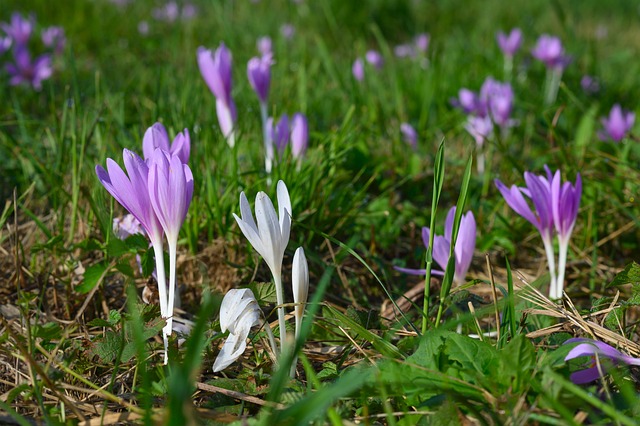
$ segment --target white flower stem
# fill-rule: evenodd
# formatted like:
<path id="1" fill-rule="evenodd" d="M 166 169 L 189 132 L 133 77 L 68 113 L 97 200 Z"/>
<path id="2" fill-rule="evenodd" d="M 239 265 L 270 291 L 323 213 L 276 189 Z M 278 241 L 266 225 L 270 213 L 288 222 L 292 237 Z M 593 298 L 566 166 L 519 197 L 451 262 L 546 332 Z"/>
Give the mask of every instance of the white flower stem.
<path id="1" fill-rule="evenodd" d="M 152 243 L 154 251 L 156 264 L 156 272 L 161 316 L 165 319 L 167 316 L 167 298 L 166 277 L 164 263 L 164 253 L 162 245 L 162 241 Z M 163 330 L 164 356 L 164 364 L 168 364 L 168 336 L 166 332 L 166 326 Z"/>
<path id="2" fill-rule="evenodd" d="M 545 250 L 547 258 L 550 275 L 550 298 L 553 300 L 557 299 L 556 295 L 557 291 L 556 287 L 557 285 L 556 279 L 555 258 L 554 250 L 553 246 L 552 239 L 543 237 L 543 243 Z"/>
<path id="3" fill-rule="evenodd" d="M 272 142 L 270 139 L 269 132 L 267 127 L 268 117 L 267 104 L 260 102 L 260 109 L 261 117 L 263 132 L 263 137 L 265 149 L 265 170 L 267 174 L 270 174 L 272 169 L 272 163 L 271 152 L 273 151 Z"/>
<path id="4" fill-rule="evenodd" d="M 485 168 L 485 156 L 484 151 L 482 147 L 479 147 L 479 148 L 477 152 L 477 171 L 479 175 L 480 175 L 484 174 Z"/>
<path id="5" fill-rule="evenodd" d="M 560 237 L 558 238 L 559 244 L 559 252 L 558 273 L 556 291 L 556 299 L 561 299 L 563 294 L 564 280 L 566 265 L 569 241 L 570 232 L 566 238 Z"/>
<path id="6" fill-rule="evenodd" d="M 227 137 L 227 142 L 229 147 L 233 149 L 235 145 L 235 130 L 232 130 Z"/>
<path id="7" fill-rule="evenodd" d="M 167 310 L 166 314 L 167 322 L 164 331 L 168 337 L 172 334 L 172 326 L 175 297 L 176 279 L 176 268 L 177 246 L 177 236 L 170 238 L 168 236 L 170 272 L 169 287 L 169 292 L 167 302 Z"/>
<path id="8" fill-rule="evenodd" d="M 510 81 L 512 76 L 513 64 L 513 57 L 509 55 L 505 55 L 504 66 L 505 81 Z"/>
<path id="9" fill-rule="evenodd" d="M 283 291 L 281 273 L 277 273 L 279 274 L 274 274 L 274 279 L 276 290 L 276 296 L 278 305 L 277 310 L 279 323 L 280 335 L 280 353 L 283 353 L 286 342 L 287 336 L 285 318 L 284 298 Z"/>

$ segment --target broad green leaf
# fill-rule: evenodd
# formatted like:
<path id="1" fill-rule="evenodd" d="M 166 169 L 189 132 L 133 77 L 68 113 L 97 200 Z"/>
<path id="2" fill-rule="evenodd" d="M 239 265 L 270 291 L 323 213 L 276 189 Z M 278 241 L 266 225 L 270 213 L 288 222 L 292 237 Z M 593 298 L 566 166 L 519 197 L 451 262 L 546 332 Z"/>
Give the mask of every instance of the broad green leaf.
<path id="1" fill-rule="evenodd" d="M 617 274 L 613 281 L 606 286 L 609 288 L 616 286 L 628 284 L 632 283 L 636 284 L 640 283 L 640 264 L 633 262 L 626 266 L 624 270 Z"/>
<path id="2" fill-rule="evenodd" d="M 98 284 L 101 279 L 106 273 L 109 266 L 106 262 L 102 262 L 95 265 L 86 268 L 84 275 L 84 281 L 75 287 L 75 291 L 81 294 L 85 294 L 91 291 Z"/>

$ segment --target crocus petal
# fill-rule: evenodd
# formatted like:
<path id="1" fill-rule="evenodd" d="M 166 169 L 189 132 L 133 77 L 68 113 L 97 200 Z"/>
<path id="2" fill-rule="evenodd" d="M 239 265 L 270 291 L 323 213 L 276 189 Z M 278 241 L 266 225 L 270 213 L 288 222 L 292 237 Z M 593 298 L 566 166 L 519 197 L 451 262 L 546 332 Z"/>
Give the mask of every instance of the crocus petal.
<path id="1" fill-rule="evenodd" d="M 285 216 L 287 213 L 292 218 L 292 211 L 290 197 L 285 183 L 280 179 L 277 184 L 277 198 L 279 210 L 279 219 L 281 227 L 283 227 Z M 283 234 L 283 239 L 288 240 L 288 234 L 285 239 Z"/>
<path id="2" fill-rule="evenodd" d="M 596 366 L 575 372 L 570 375 L 570 379 L 573 383 L 578 384 L 584 384 L 592 382 L 596 380 L 601 377 L 600 371 L 597 365 Z"/>
<path id="3" fill-rule="evenodd" d="M 168 133 L 165 127 L 162 123 L 157 122 L 146 130 L 143 139 L 143 155 L 145 160 L 150 159 L 157 147 L 167 152 L 170 150 Z"/>
<path id="4" fill-rule="evenodd" d="M 296 322 L 300 323 L 304 310 L 304 305 L 306 302 L 308 297 L 309 283 L 309 277 L 308 266 L 305 254 L 303 248 L 299 247 L 294 254 L 292 268 L 292 286 L 294 302 L 296 304 L 295 308 Z"/>
<path id="5" fill-rule="evenodd" d="M 421 276 L 425 276 L 426 274 L 426 269 L 416 269 L 406 268 L 395 266 L 393 266 L 394 269 L 400 272 L 405 273 L 411 275 Z M 445 272 L 441 271 L 432 269 L 431 273 L 432 275 L 436 275 L 443 276 Z"/>
<path id="6" fill-rule="evenodd" d="M 229 104 L 224 102 L 222 99 L 218 98 L 216 101 L 216 111 L 220 127 L 222 132 L 225 137 L 229 137 L 233 130 L 234 124 L 236 120 L 236 109 L 235 104 L 232 99 Z"/>
<path id="7" fill-rule="evenodd" d="M 291 138 L 292 154 L 294 158 L 299 158 L 305 155 L 308 145 L 308 124 L 306 116 L 300 113 L 295 113 L 291 121 Z"/>
<path id="8" fill-rule="evenodd" d="M 226 368 L 234 362 L 243 354 L 246 349 L 246 339 L 248 335 L 241 335 L 229 334 L 214 363 L 213 368 L 213 372 L 220 372 Z"/>
<path id="9" fill-rule="evenodd" d="M 276 215 L 274 206 L 268 196 L 263 192 L 259 192 L 256 197 L 255 206 L 256 217 L 260 239 L 263 242 L 265 250 L 262 256 L 268 265 L 271 271 L 274 276 L 279 276 L 280 272 L 284 248 L 281 242 L 281 232 L 278 218 Z"/>
<path id="10" fill-rule="evenodd" d="M 433 258 L 443 270 L 446 270 L 447 265 L 449 260 L 450 242 L 448 239 L 442 236 L 437 235 L 434 237 Z"/>

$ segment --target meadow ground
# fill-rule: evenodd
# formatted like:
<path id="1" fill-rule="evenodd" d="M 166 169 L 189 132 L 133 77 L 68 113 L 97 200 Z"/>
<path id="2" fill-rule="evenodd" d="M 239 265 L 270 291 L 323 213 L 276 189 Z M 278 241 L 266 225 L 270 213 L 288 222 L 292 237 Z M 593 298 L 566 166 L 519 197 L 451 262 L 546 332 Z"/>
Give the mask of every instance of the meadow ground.
<path id="1" fill-rule="evenodd" d="M 0 13 L 0 145 L 0 422 L 8 424 L 333 424 L 435 424 L 637 424 L 640 418 L 638 306 L 640 302 L 640 147 L 633 115 L 640 95 L 640 9 L 635 1 L 471 1 L 467 0 L 265 1 L 1 0 Z M 142 155 L 144 132 L 159 121 L 167 130 L 169 141 L 187 128 L 190 150 L 162 147 L 162 130 L 150 130 L 140 162 L 123 148 Z M 130 192 L 107 157 L 145 182 Z M 179 295 L 175 310 L 157 282 L 174 281 Z M 152 246 L 154 223 L 165 235 L 162 257 Z M 174 331 L 167 340 L 168 364 L 163 364 L 165 318 L 172 317 Z M 225 73 L 221 42 L 232 56 L 231 81 Z M 522 33 L 498 45 L 496 35 L 516 28 Z M 256 300 L 234 298 L 242 288 L 250 288 Z M 143 223 L 137 232 L 122 203 Z M 246 67 L 252 57 L 262 58 L 261 69 Z M 257 81 L 270 73 L 269 94 Z M 265 153 L 271 151 L 272 171 L 265 172 Z M 431 278 L 406 272 L 426 267 Z M 165 259 L 166 273 L 157 274 L 159 259 Z M 250 204 L 241 211 L 241 191 Z M 214 372 L 215 360 L 228 364 Z M 255 209 L 257 225 L 246 215 Z M 278 125 L 265 127 L 266 116 Z"/>

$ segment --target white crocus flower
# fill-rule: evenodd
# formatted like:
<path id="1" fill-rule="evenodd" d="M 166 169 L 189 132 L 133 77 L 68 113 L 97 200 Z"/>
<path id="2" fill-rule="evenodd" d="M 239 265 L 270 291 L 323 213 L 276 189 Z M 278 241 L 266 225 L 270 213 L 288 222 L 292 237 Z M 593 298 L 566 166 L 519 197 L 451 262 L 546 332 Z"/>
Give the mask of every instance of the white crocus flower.
<path id="1" fill-rule="evenodd" d="M 218 372 L 223 370 L 237 359 L 246 350 L 246 342 L 250 329 L 255 326 L 260 324 L 260 317 L 261 311 L 253 293 L 250 289 L 230 289 L 223 299 L 220 310 L 220 325 L 223 332 L 229 330 L 230 333 L 215 361 L 213 367 L 213 372 Z"/>
<path id="2" fill-rule="evenodd" d="M 283 305 L 284 301 L 281 272 L 284 253 L 289 240 L 291 221 L 291 204 L 288 191 L 283 181 L 279 181 L 277 185 L 277 194 L 279 215 L 278 216 L 270 199 L 263 191 L 256 194 L 255 207 L 256 220 L 254 220 L 252 212 L 245 194 L 241 193 L 240 200 L 241 217 L 234 216 L 242 232 L 254 248 L 261 256 L 269 267 L 274 279 L 278 308 L 281 348 L 286 339 L 285 313 Z"/>
<path id="3" fill-rule="evenodd" d="M 292 269 L 292 283 L 293 295 L 295 306 L 295 322 L 296 326 L 295 331 L 296 338 L 298 338 L 306 302 L 308 297 L 309 279 L 308 265 L 303 248 L 299 246 L 294 255 Z"/>

